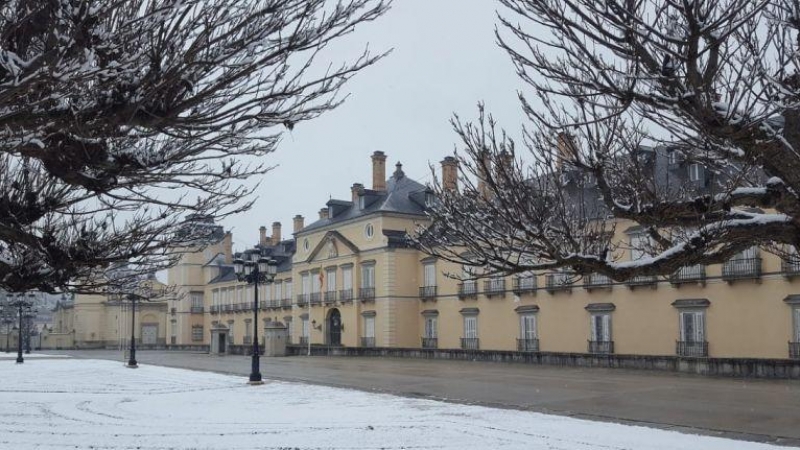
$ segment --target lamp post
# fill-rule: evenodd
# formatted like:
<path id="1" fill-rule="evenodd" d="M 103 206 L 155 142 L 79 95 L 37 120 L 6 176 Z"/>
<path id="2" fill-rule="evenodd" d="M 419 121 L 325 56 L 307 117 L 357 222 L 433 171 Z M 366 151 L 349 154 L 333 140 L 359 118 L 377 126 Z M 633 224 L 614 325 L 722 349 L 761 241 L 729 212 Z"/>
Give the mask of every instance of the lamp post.
<path id="1" fill-rule="evenodd" d="M 260 255 L 256 262 L 256 253 L 251 253 L 248 261 L 238 258 L 234 261 L 234 267 L 238 280 L 254 285 L 254 291 L 253 312 L 254 316 L 253 325 L 253 333 L 251 369 L 251 373 L 249 377 L 249 384 L 255 385 L 263 383 L 260 371 L 260 354 L 258 340 L 258 289 L 259 283 L 269 284 L 274 281 L 277 271 L 277 261 L 265 257 Z"/>
<path id="2" fill-rule="evenodd" d="M 25 354 L 30 354 L 31 350 L 31 341 L 33 329 L 33 320 L 36 316 L 39 310 L 35 308 L 28 308 L 24 313 L 25 321 L 25 325 L 26 325 L 24 334 L 25 338 Z"/>
<path id="3" fill-rule="evenodd" d="M 135 322 L 136 300 L 149 300 L 152 296 L 152 284 L 149 279 L 143 282 L 140 280 L 135 288 L 140 288 L 141 294 L 131 291 L 121 295 L 131 303 L 131 331 L 130 340 L 129 359 L 126 367 L 131 368 L 138 368 L 138 363 L 136 359 L 135 330 Z"/>
<path id="4" fill-rule="evenodd" d="M 23 331 L 23 312 L 25 311 L 30 312 L 34 302 L 35 297 L 33 293 L 29 293 L 26 300 L 26 295 L 23 293 L 18 293 L 15 299 L 10 302 L 10 305 L 18 309 L 19 330 L 18 335 L 18 347 L 16 363 L 24 363 L 23 354 L 23 347 L 22 343 Z"/>

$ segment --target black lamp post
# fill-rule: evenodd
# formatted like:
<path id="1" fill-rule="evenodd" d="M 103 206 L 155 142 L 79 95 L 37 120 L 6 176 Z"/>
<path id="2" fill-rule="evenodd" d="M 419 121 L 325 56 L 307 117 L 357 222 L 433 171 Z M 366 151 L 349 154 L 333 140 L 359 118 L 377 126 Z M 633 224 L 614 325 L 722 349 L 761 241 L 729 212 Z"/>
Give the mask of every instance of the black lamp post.
<path id="1" fill-rule="evenodd" d="M 31 341 L 33 329 L 33 320 L 38 312 L 37 308 L 28 308 L 24 313 L 25 321 L 25 325 L 26 325 L 24 334 L 25 338 L 25 354 L 30 354 L 31 350 Z"/>
<path id="2" fill-rule="evenodd" d="M 18 352 L 16 363 L 24 363 L 23 354 L 23 346 L 22 342 L 23 336 L 23 312 L 30 312 L 31 308 L 32 308 L 35 297 L 33 293 L 29 293 L 27 299 L 25 293 L 18 293 L 15 299 L 10 302 L 10 305 L 16 307 L 18 310 L 19 329 L 18 336 Z"/>
<path id="3" fill-rule="evenodd" d="M 138 368 L 138 363 L 136 359 L 135 332 L 135 318 L 136 304 L 137 300 L 149 300 L 152 296 L 152 283 L 148 280 L 143 282 L 138 283 L 136 287 L 140 289 L 141 293 L 130 292 L 123 294 L 123 297 L 129 301 L 131 305 L 131 331 L 130 340 L 129 359 L 126 367 L 131 368 Z"/>
<path id="4" fill-rule="evenodd" d="M 234 262 L 234 267 L 238 280 L 254 285 L 254 290 L 253 313 L 254 314 L 251 371 L 249 379 L 249 383 L 254 385 L 263 383 L 260 371 L 260 355 L 257 330 L 258 326 L 258 289 L 259 283 L 265 284 L 269 284 L 274 281 L 277 271 L 277 261 L 261 256 L 255 261 L 256 253 L 251 253 L 250 258 L 246 261 L 238 257 Z"/>
<path id="5" fill-rule="evenodd" d="M 12 312 L 12 308 L 8 299 L 6 298 L 2 304 L 0 304 L 0 319 L 5 326 L 6 334 L 6 338 L 5 353 L 10 353 L 10 339 L 11 329 L 13 322 Z"/>

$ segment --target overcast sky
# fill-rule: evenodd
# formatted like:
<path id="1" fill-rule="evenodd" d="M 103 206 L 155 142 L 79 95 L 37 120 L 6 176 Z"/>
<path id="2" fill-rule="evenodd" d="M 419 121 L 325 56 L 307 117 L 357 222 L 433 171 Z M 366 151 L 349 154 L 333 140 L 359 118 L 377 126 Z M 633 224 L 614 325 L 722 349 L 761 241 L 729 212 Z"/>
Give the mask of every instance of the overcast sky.
<path id="1" fill-rule="evenodd" d="M 269 235 L 273 221 L 283 222 L 283 238 L 291 237 L 292 217 L 300 213 L 308 224 L 318 219 L 318 211 L 331 198 L 350 199 L 350 185 L 358 181 L 371 188 L 371 155 L 376 149 L 387 153 L 387 177 L 399 160 L 407 176 L 424 183 L 431 180 L 429 164 L 436 165 L 459 144 L 448 122 L 455 112 L 464 119 L 473 120 L 477 117 L 477 103 L 484 100 L 488 110 L 512 136 L 517 135 L 523 119 L 516 93 L 522 86 L 507 55 L 496 46 L 494 32 L 498 2 L 491 0 L 395 0 L 393 8 L 380 20 L 362 26 L 324 55 L 332 62 L 356 58 L 367 44 L 376 52 L 394 48 L 393 54 L 359 74 L 344 88 L 350 97 L 341 107 L 313 121 L 298 124 L 292 132 L 285 132 L 278 151 L 268 156 L 268 163 L 278 166 L 262 179 L 255 205 L 251 211 L 225 219 L 221 225 L 233 232 L 235 250 L 242 250 L 257 243 L 259 226 L 267 226 Z"/>

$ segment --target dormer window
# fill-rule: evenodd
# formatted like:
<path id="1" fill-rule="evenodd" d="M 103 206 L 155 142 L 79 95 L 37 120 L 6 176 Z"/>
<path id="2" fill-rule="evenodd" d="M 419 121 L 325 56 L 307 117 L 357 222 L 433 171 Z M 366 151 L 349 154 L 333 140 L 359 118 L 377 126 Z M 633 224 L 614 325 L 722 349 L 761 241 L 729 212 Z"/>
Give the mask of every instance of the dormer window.
<path id="1" fill-rule="evenodd" d="M 334 217 L 335 209 L 332 207 L 334 206 L 328 206 L 328 218 L 331 219 Z"/>
<path id="2" fill-rule="evenodd" d="M 362 195 L 358 197 L 358 207 L 360 210 L 364 210 L 365 208 L 365 197 L 366 196 Z"/>
<path id="3" fill-rule="evenodd" d="M 430 191 L 426 191 L 425 194 L 425 205 L 428 207 L 432 206 L 434 202 L 435 198 L 434 194 Z"/>
<path id="4" fill-rule="evenodd" d="M 674 166 L 680 164 L 682 160 L 682 153 L 678 150 L 673 150 L 673 151 L 669 153 L 669 164 Z"/>

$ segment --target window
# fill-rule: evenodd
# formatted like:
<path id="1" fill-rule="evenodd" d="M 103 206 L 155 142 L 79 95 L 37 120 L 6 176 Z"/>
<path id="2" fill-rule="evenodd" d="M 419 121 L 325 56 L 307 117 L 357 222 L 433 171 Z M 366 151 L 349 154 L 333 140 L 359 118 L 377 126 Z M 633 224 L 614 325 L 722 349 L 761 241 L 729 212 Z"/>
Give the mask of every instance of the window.
<path id="1" fill-rule="evenodd" d="M 342 288 L 345 290 L 352 290 L 353 286 L 352 267 L 343 267 L 342 270 L 343 279 Z"/>
<path id="2" fill-rule="evenodd" d="M 364 316 L 364 337 L 369 338 L 373 338 L 374 340 L 375 334 L 375 316 Z"/>
<path id="3" fill-rule="evenodd" d="M 364 264 L 361 269 L 361 288 L 375 288 L 375 264 Z"/>
<path id="4" fill-rule="evenodd" d="M 276 282 L 274 290 L 275 290 L 275 294 L 274 299 L 279 300 L 283 298 L 282 293 L 283 283 L 279 282 Z"/>
<path id="5" fill-rule="evenodd" d="M 244 301 L 244 287 L 241 287 L 241 286 L 237 288 L 236 297 L 236 302 L 239 303 L 243 303 Z"/>
<path id="6" fill-rule="evenodd" d="M 220 303 L 220 295 L 219 290 L 213 290 L 212 293 L 212 303 L 215 307 L 219 307 Z"/>
<path id="7" fill-rule="evenodd" d="M 520 290 L 524 290 L 527 291 L 532 290 L 536 288 L 536 279 L 534 274 L 529 272 L 525 272 L 527 273 L 520 274 L 517 278 L 518 285 Z"/>
<path id="8" fill-rule="evenodd" d="M 520 315 L 520 338 L 527 341 L 538 339 L 537 338 L 536 315 L 529 313 Z"/>
<path id="9" fill-rule="evenodd" d="M 292 342 L 292 338 L 294 331 L 293 321 L 288 319 L 286 320 L 287 332 L 287 343 L 291 343 Z"/>
<path id="10" fill-rule="evenodd" d="M 191 337 L 192 341 L 201 341 L 203 340 L 204 330 L 202 325 L 193 325 L 192 328 L 192 333 Z"/>
<path id="11" fill-rule="evenodd" d="M 289 279 L 290 280 L 285 280 L 283 284 L 285 293 L 284 298 L 291 299 L 293 295 L 293 284 L 291 280 Z"/>
<path id="12" fill-rule="evenodd" d="M 321 292 L 320 291 L 321 285 L 323 280 L 321 278 L 321 272 L 317 271 L 311 274 L 311 291 L 309 291 L 313 294 Z"/>
<path id="13" fill-rule="evenodd" d="M 474 269 L 469 266 L 463 266 L 462 269 L 463 289 L 465 293 L 473 293 L 477 292 L 477 280 L 468 278 L 474 277 Z"/>
<path id="14" fill-rule="evenodd" d="M 266 284 L 262 286 L 262 300 L 266 302 L 270 302 L 272 297 L 272 293 L 271 284 Z"/>
<path id="15" fill-rule="evenodd" d="M 669 153 L 669 164 L 672 165 L 677 165 L 681 163 L 683 158 L 683 156 L 681 152 L 677 150 L 675 150 Z"/>
<path id="16" fill-rule="evenodd" d="M 203 306 L 203 293 L 195 292 L 194 292 L 190 294 L 191 300 L 191 307 L 194 308 L 202 308 Z M 216 290 L 215 293 L 216 295 Z"/>
<path id="17" fill-rule="evenodd" d="M 437 328 L 437 316 L 425 316 L 425 326 L 424 337 L 429 339 L 438 337 Z"/>
<path id="18" fill-rule="evenodd" d="M 680 311 L 680 340 L 688 344 L 692 344 L 703 343 L 705 340 L 704 317 L 704 311 Z"/>
<path id="19" fill-rule="evenodd" d="M 474 339 L 478 337 L 477 322 L 477 316 L 464 316 L 464 338 L 470 339 Z"/>
<path id="20" fill-rule="evenodd" d="M 593 342 L 611 342 L 611 318 L 610 314 L 604 313 L 602 314 L 592 314 L 590 324 L 591 328 L 590 333 L 590 340 Z"/>
<path id="21" fill-rule="evenodd" d="M 309 323 L 308 318 L 302 318 L 302 322 L 301 337 L 306 338 L 308 338 L 309 334 Z"/>
<path id="22" fill-rule="evenodd" d="M 301 290 L 302 288 L 301 294 L 309 294 L 311 291 L 311 277 L 309 273 L 303 273 L 301 276 Z"/>
<path id="23" fill-rule="evenodd" d="M 630 237 L 630 246 L 631 260 L 635 261 L 644 258 L 646 255 L 646 251 L 649 247 L 650 241 L 648 236 L 644 234 L 635 234 Z"/>
<path id="24" fill-rule="evenodd" d="M 306 253 L 309 252 L 310 248 L 310 244 L 308 239 L 307 238 L 303 240 L 303 248 Z"/>
<path id="25" fill-rule="evenodd" d="M 695 182 L 699 182 L 703 181 L 704 169 L 701 164 L 694 163 L 689 166 L 689 177 L 690 181 Z"/>
<path id="26" fill-rule="evenodd" d="M 374 229 L 373 224 L 369 223 L 365 225 L 364 234 L 367 239 L 372 239 L 374 235 Z"/>
<path id="27" fill-rule="evenodd" d="M 326 270 L 326 291 L 331 292 L 336 291 L 336 268 L 331 268 Z"/>
<path id="28" fill-rule="evenodd" d="M 435 265 L 432 261 L 431 263 L 426 263 L 423 265 L 423 269 L 424 287 L 437 286 L 436 279 L 436 274 Z"/>

